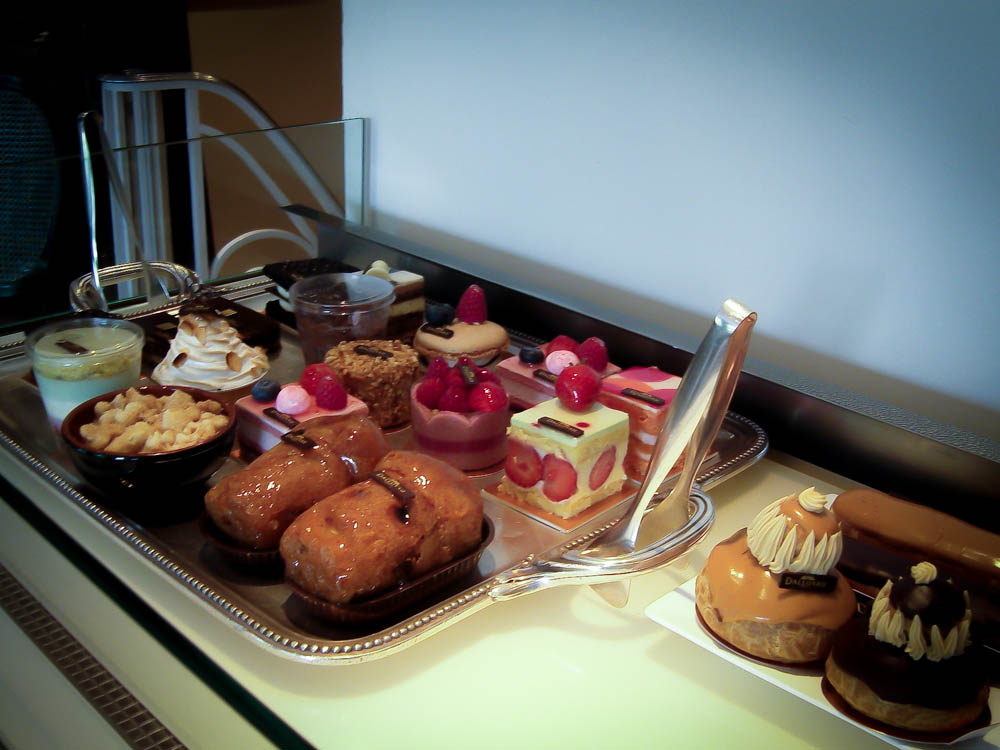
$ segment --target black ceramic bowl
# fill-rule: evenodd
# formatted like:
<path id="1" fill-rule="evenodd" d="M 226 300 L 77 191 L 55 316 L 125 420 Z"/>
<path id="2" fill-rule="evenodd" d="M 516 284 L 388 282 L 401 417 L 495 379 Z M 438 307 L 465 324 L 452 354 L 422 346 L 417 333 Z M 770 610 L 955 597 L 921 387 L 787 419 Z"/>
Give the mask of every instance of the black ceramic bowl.
<path id="1" fill-rule="evenodd" d="M 186 387 L 150 384 L 135 387 L 139 393 L 165 397 L 177 390 L 188 391 L 197 401 L 208 400 L 219 402 L 229 420 L 224 430 L 212 439 L 190 447 L 172 451 L 138 455 L 131 455 L 88 449 L 80 435 L 80 427 L 95 420 L 94 407 L 100 401 L 108 401 L 128 389 L 111 392 L 91 399 L 74 408 L 63 421 L 61 433 L 73 462 L 84 477 L 95 486 L 117 497 L 157 499 L 175 497 L 179 500 L 189 500 L 188 495 L 196 495 L 196 506 L 202 502 L 203 490 L 200 486 L 225 460 L 234 443 L 236 417 L 235 406 L 208 392 Z"/>

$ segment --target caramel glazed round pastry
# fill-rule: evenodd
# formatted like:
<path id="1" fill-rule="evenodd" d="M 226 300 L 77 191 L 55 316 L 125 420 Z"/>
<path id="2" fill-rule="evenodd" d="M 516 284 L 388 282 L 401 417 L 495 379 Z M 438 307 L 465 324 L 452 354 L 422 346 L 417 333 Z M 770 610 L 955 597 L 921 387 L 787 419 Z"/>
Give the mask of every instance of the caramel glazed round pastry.
<path id="1" fill-rule="evenodd" d="M 833 570 L 840 556 L 842 540 L 839 525 L 827 506 L 827 497 L 810 488 L 772 502 L 759 512 L 748 528 L 715 546 L 696 582 L 696 606 L 706 626 L 727 643 L 755 657 L 791 664 L 818 661 L 828 654 L 835 631 L 856 613 L 856 599 L 845 579 Z M 781 588 L 782 577 L 787 585 L 797 585 L 804 588 Z M 815 589 L 815 585 L 833 586 L 831 590 Z"/>
<path id="2" fill-rule="evenodd" d="M 887 581 L 874 601 L 867 627 L 863 619 L 857 618 L 838 632 L 825 668 L 827 678 L 844 700 L 861 713 L 887 724 L 915 731 L 938 732 L 958 729 L 979 717 L 988 703 L 989 684 L 982 655 L 969 648 L 969 629 L 971 618 L 968 595 L 938 576 L 934 564 L 922 562 L 911 568 L 910 575 L 895 582 Z"/>

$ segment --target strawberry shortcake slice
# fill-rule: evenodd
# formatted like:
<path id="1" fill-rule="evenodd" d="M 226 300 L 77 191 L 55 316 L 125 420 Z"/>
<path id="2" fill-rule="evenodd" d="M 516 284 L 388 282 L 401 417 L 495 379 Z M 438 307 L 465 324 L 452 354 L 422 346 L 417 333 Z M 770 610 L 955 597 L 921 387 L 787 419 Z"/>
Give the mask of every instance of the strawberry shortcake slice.
<path id="1" fill-rule="evenodd" d="M 508 433 L 508 453 L 499 490 L 526 503 L 564 518 L 570 518 L 621 489 L 625 478 L 623 462 L 628 447 L 629 421 L 626 414 L 595 403 L 583 410 L 570 410 L 557 397 L 513 415 Z"/>

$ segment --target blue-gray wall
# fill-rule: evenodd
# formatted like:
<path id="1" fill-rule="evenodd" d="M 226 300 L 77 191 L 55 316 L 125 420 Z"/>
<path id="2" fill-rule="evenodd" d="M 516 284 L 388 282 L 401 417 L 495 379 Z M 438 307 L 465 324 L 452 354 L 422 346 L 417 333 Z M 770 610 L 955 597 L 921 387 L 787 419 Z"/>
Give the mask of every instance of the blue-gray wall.
<path id="1" fill-rule="evenodd" d="M 702 2 L 468 2 L 344 0 L 344 115 L 371 117 L 371 203 L 377 227 L 432 244 L 473 268 L 517 271 L 521 262 L 540 292 L 565 301 L 596 294 L 587 281 L 602 282 L 600 306 L 700 336 L 721 299 L 735 295 L 760 313 L 752 355 L 998 438 L 1000 339 L 997 326 L 1000 248 L 1000 3 L 910 0 L 891 2 L 709 0 Z"/>

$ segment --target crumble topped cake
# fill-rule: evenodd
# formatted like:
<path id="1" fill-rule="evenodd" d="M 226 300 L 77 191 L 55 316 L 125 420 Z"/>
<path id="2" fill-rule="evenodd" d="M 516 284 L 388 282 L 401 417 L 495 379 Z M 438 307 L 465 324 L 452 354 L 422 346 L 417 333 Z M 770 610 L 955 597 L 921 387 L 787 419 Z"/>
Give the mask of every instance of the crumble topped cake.
<path id="1" fill-rule="evenodd" d="M 365 402 L 368 406 L 371 418 L 383 427 L 406 423 L 410 417 L 410 390 L 417 378 L 419 365 L 417 352 L 411 347 L 399 341 L 369 340 L 357 340 L 348 342 L 342 342 L 327 352 L 325 360 L 349 394 Z"/>

